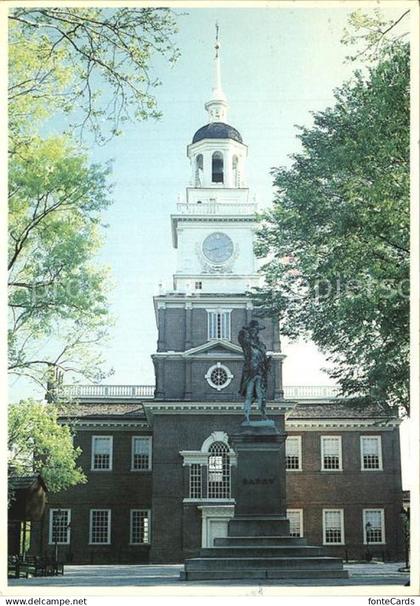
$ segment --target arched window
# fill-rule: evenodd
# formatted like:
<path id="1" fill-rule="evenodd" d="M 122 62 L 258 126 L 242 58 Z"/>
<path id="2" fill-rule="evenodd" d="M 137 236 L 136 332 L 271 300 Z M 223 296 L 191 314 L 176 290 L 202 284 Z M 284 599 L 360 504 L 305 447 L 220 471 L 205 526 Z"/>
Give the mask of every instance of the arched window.
<path id="1" fill-rule="evenodd" d="M 208 467 L 208 498 L 212 498 L 221 499 L 230 497 L 230 466 L 229 449 L 227 445 L 223 442 L 218 441 L 213 443 L 209 448 Z"/>
<path id="2" fill-rule="evenodd" d="M 240 180 L 239 163 L 238 158 L 235 154 L 232 158 L 232 167 L 233 183 L 234 187 L 239 187 L 240 185 Z"/>
<path id="3" fill-rule="evenodd" d="M 199 153 L 196 157 L 195 172 L 195 187 L 201 187 L 202 183 L 203 167 L 203 155 Z"/>
<path id="4" fill-rule="evenodd" d="M 231 497 L 231 467 L 237 464 L 236 453 L 229 447 L 228 436 L 225 432 L 219 431 L 214 431 L 211 435 L 206 438 L 203 443 L 200 450 L 180 451 L 184 464 L 188 468 L 189 482 L 189 489 L 187 498 L 196 500 L 207 499 L 212 499 L 229 500 Z"/>
<path id="5" fill-rule="evenodd" d="M 223 164 L 223 155 L 219 152 L 214 152 L 212 156 L 212 183 L 224 183 L 224 177 L 223 173 L 224 169 Z"/>

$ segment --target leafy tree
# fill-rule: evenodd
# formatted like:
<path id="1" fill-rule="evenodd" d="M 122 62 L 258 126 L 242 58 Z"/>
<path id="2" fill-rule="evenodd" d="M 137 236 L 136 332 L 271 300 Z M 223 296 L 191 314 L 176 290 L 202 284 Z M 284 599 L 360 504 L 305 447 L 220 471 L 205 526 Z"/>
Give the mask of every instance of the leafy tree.
<path id="1" fill-rule="evenodd" d="M 95 256 L 101 243 L 101 212 L 110 204 L 109 167 L 91 165 L 87 154 L 79 144 L 86 129 L 92 131 L 98 143 L 102 143 L 119 133 L 120 124 L 127 120 L 160 117 L 153 88 L 160 83 L 152 76 L 151 61 L 160 55 L 174 62 L 178 53 L 171 40 L 176 28 L 173 13 L 167 9 L 131 9 L 68 8 L 61 7 L 13 8 L 9 15 L 9 286 L 10 317 L 9 332 L 9 369 L 11 373 L 28 376 L 44 386 L 66 371 L 74 371 L 89 379 L 98 380 L 104 376 L 101 370 L 102 359 L 91 346 L 103 340 L 109 321 L 107 309 L 108 274 L 95 263 Z M 46 136 L 53 130 L 50 119 L 68 132 L 60 135 Z"/>
<path id="2" fill-rule="evenodd" d="M 41 404 L 32 400 L 28 400 L 9 406 L 8 471 L 9 476 L 23 476 L 37 473 L 41 474 L 50 492 L 57 492 L 87 481 L 81 468 L 77 466 L 77 459 L 82 451 L 78 448 L 74 448 L 71 429 L 68 424 L 64 425 L 59 424 L 58 419 L 59 410 L 54 406 Z"/>
<path id="3" fill-rule="evenodd" d="M 61 6 L 40 8 L 22 7 L 11 10 L 9 16 L 9 56 L 10 68 L 9 95 L 11 132 L 17 136 L 26 117 L 30 114 L 30 119 L 45 117 L 58 110 L 66 112 L 74 119 L 73 125 L 81 134 L 86 127 L 95 133 L 97 141 L 102 143 L 119 132 L 121 123 L 130 119 L 156 118 L 160 116 L 153 90 L 161 83 L 152 73 L 151 62 L 160 55 L 172 62 L 176 61 L 179 53 L 172 40 L 177 29 L 174 14 L 167 8 L 73 8 Z"/>
<path id="4" fill-rule="evenodd" d="M 108 169 L 89 164 L 86 156 L 79 152 L 69 137 L 58 136 L 45 139 L 33 137 L 30 143 L 23 146 L 10 164 L 9 221 L 9 302 L 10 314 L 9 337 L 9 369 L 11 373 L 29 376 L 44 385 L 49 368 L 56 366 L 64 371 L 72 370 L 91 378 L 100 378 L 100 359 L 88 354 L 89 346 L 103 336 L 108 317 L 105 282 L 107 278 L 106 271 L 95 266 L 92 259 L 100 243 L 100 213 L 109 203 Z"/>
<path id="5" fill-rule="evenodd" d="M 293 338 L 304 335 L 311 338 L 327 356 L 332 365 L 331 375 L 342 388 L 342 394 L 359 403 L 377 403 L 388 411 L 402 407 L 408 412 L 409 358 L 409 301 L 408 297 L 409 257 L 409 47 L 401 40 L 395 40 L 380 50 L 375 63 L 364 72 L 356 71 L 353 81 L 344 85 L 335 92 L 335 106 L 314 114 L 314 126 L 300 129 L 302 151 L 292 156 L 293 162 L 290 168 L 282 167 L 274 170 L 276 193 L 273 209 L 262 216 L 256 252 L 269 258 L 263 269 L 267 285 L 256 294 L 260 304 L 280 316 L 283 334 Z"/>

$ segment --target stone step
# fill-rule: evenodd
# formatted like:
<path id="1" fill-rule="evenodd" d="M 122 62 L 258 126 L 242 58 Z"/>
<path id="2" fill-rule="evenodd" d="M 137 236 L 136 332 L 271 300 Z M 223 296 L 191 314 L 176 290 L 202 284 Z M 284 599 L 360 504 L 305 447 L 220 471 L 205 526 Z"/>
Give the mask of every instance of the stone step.
<path id="1" fill-rule="evenodd" d="M 272 546 L 274 545 L 256 546 L 236 545 L 234 546 L 215 546 L 211 548 L 205 548 L 200 550 L 200 557 L 276 557 L 286 556 L 290 558 L 306 556 L 312 557 L 322 555 L 322 548 L 317 546 Z"/>
<path id="2" fill-rule="evenodd" d="M 180 574 L 180 579 L 189 581 L 212 580 L 222 580 L 229 579 L 233 580 L 264 579 L 326 579 L 349 578 L 348 571 L 342 570 L 328 570 L 316 569 L 288 570 L 268 569 L 243 568 L 241 569 L 231 570 L 227 571 L 223 570 L 214 570 L 182 571 Z"/>
<path id="3" fill-rule="evenodd" d="M 223 569 L 231 571 L 245 568 L 254 569 L 258 568 L 271 569 L 317 569 L 342 570 L 342 560 L 338 558 L 319 556 L 313 557 L 299 557 L 295 558 L 285 557 L 223 557 L 213 558 L 203 557 L 187 559 L 185 562 L 185 571 L 202 570 L 218 570 Z"/>
<path id="4" fill-rule="evenodd" d="M 250 537 L 248 536 L 222 537 L 214 539 L 214 546 L 231 546 L 242 545 L 249 546 L 254 545 L 258 546 L 271 545 L 279 546 L 284 545 L 288 545 L 305 546 L 307 543 L 307 539 L 302 537 L 292 537 L 288 535 L 280 535 L 276 536 L 254 536 Z"/>
<path id="5" fill-rule="evenodd" d="M 289 533 L 290 524 L 288 519 L 284 516 L 280 515 L 262 515 L 257 516 L 236 516 L 228 521 L 228 537 L 245 536 L 262 536 L 285 535 Z"/>

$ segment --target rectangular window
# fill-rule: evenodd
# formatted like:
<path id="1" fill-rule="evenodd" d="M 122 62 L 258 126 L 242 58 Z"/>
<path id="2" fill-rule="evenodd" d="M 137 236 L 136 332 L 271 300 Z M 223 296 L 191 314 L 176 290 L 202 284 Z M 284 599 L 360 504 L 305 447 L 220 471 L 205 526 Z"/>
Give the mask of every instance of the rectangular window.
<path id="1" fill-rule="evenodd" d="M 297 537 L 303 537 L 303 509 L 287 509 L 286 516 L 289 520 L 290 524 L 290 536 Z"/>
<path id="2" fill-rule="evenodd" d="M 112 436 L 92 436 L 92 453 L 91 470 L 112 470 Z"/>
<path id="3" fill-rule="evenodd" d="M 321 436 L 321 447 L 322 471 L 327 471 L 342 470 L 342 459 L 341 436 Z"/>
<path id="4" fill-rule="evenodd" d="M 89 544 L 111 544 L 111 510 L 107 509 L 94 509 L 90 511 L 90 529 Z"/>
<path id="5" fill-rule="evenodd" d="M 344 517 L 342 509 L 323 509 L 323 544 L 344 544 Z"/>
<path id="6" fill-rule="evenodd" d="M 361 470 L 382 470 L 382 459 L 381 436 L 361 436 L 360 440 L 361 450 Z"/>
<path id="7" fill-rule="evenodd" d="M 202 288 L 202 281 L 196 281 L 195 284 L 195 289 L 197 290 L 201 290 Z"/>
<path id="8" fill-rule="evenodd" d="M 71 509 L 50 509 L 49 514 L 49 544 L 70 544 L 70 531 Z"/>
<path id="9" fill-rule="evenodd" d="M 231 311 L 208 311 L 208 339 L 220 339 L 231 340 Z"/>
<path id="10" fill-rule="evenodd" d="M 221 499 L 230 497 L 230 465 L 228 456 L 218 455 L 210 455 L 208 461 L 208 498 Z"/>
<path id="11" fill-rule="evenodd" d="M 132 471 L 145 470 L 151 470 L 151 454 L 152 440 L 150 436 L 134 436 L 132 439 L 132 460 L 131 467 Z"/>
<path id="12" fill-rule="evenodd" d="M 365 509 L 363 512 L 363 524 L 364 544 L 385 544 L 385 534 L 384 511 L 383 509 Z"/>
<path id="13" fill-rule="evenodd" d="M 151 514 L 150 510 L 130 510 L 130 544 L 150 544 L 150 530 Z"/>
<path id="14" fill-rule="evenodd" d="M 190 498 L 200 499 L 202 496 L 202 469 L 200 464 L 194 463 L 190 465 L 190 483 L 189 494 Z"/>
<path id="15" fill-rule="evenodd" d="M 301 436 L 290 436 L 286 438 L 286 470 L 302 470 L 301 443 Z"/>

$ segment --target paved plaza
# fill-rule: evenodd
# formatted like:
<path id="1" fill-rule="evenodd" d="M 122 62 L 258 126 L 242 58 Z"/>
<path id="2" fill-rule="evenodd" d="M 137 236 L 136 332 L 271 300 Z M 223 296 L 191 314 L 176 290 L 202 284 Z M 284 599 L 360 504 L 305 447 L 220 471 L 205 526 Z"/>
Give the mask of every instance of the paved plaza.
<path id="1" fill-rule="evenodd" d="M 179 580 L 179 573 L 184 568 L 180 565 L 66 565 L 64 576 L 46 577 L 34 577 L 27 579 L 9 579 L 9 587 L 48 587 L 52 588 L 117 587 L 136 588 L 140 587 L 154 589 L 153 593 L 176 594 L 190 594 L 196 591 L 214 593 L 221 591 L 225 593 L 229 586 L 231 594 L 238 593 L 242 595 L 270 594 L 275 587 L 333 587 L 348 586 L 353 587 L 374 585 L 405 586 L 409 579 L 408 573 L 398 571 L 405 565 L 401 562 L 395 563 L 347 564 L 343 565 L 350 573 L 350 579 L 326 579 L 320 580 L 312 579 L 231 581 L 206 581 L 187 582 Z"/>

